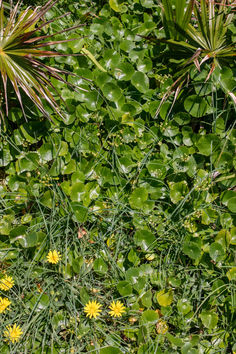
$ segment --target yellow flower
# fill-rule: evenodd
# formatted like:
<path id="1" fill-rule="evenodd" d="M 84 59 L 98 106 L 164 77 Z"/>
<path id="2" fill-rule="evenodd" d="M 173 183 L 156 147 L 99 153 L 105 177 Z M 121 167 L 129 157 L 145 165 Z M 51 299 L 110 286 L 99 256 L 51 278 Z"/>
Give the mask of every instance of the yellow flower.
<path id="1" fill-rule="evenodd" d="M 123 312 L 125 312 L 125 308 L 121 302 L 119 301 L 115 302 L 114 300 L 109 307 L 112 310 L 108 313 L 112 316 L 115 317 L 121 317 Z"/>
<path id="2" fill-rule="evenodd" d="M 93 317 L 95 318 L 100 314 L 101 310 L 100 311 L 101 304 L 100 304 L 95 301 L 89 301 L 84 308 L 84 312 L 87 314 L 85 315 L 91 319 Z"/>
<path id="3" fill-rule="evenodd" d="M 18 342 L 18 341 L 23 333 L 23 332 L 19 326 L 15 326 L 17 325 L 15 323 L 12 328 L 10 325 L 6 327 L 6 330 L 4 332 L 4 336 L 6 337 L 6 341 L 11 341 L 13 343 Z"/>
<path id="4" fill-rule="evenodd" d="M 157 333 L 160 334 L 164 334 L 168 331 L 168 327 L 167 322 L 163 320 L 159 320 L 159 321 L 156 325 Z"/>
<path id="5" fill-rule="evenodd" d="M 8 298 L 4 298 L 0 297 L 0 313 L 4 312 L 5 308 L 6 310 L 7 308 L 11 303 Z"/>
<path id="6" fill-rule="evenodd" d="M 5 290 L 6 291 L 11 289 L 14 285 L 14 281 L 11 276 L 5 276 L 4 278 L 0 279 L 0 288 L 1 290 Z"/>
<path id="7" fill-rule="evenodd" d="M 61 256 L 60 253 L 55 250 L 53 251 L 49 251 L 48 255 L 47 256 L 47 260 L 49 263 L 56 264 L 61 260 Z"/>

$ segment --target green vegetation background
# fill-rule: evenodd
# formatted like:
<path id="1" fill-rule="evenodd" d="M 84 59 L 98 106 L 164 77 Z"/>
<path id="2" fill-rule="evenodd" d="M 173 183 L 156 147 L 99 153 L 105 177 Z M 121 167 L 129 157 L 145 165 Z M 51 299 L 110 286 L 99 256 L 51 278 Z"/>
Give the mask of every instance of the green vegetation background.
<path id="1" fill-rule="evenodd" d="M 236 237 L 235 218 L 236 207 L 235 148 L 236 135 L 234 106 L 213 77 L 205 83 L 209 70 L 208 62 L 204 64 L 200 73 L 196 68 L 191 70 L 189 80 L 173 106 L 173 94 L 162 106 L 157 117 L 156 112 L 165 93 L 172 84 L 175 67 L 166 44 L 144 39 L 150 35 L 159 38 L 165 37 L 160 15 L 161 9 L 155 0 L 129 0 L 122 4 L 110 1 L 60 1 L 47 15 L 49 20 L 68 10 L 72 13 L 56 22 L 48 31 L 56 31 L 80 22 L 87 25 L 76 30 L 78 40 L 58 45 L 57 49 L 65 53 L 79 53 L 83 47 L 89 50 L 102 67 L 103 71 L 86 56 L 45 59 L 45 62 L 73 72 L 79 76 L 67 78 L 82 89 L 76 93 L 63 84 L 52 81 L 66 102 L 61 104 L 67 112 L 65 121 L 59 118 L 48 108 L 53 122 L 46 120 L 25 98 L 28 123 L 24 118 L 17 102 L 13 100 L 6 131 L 2 130 L 0 140 L 0 195 L 1 209 L 0 232 L 0 264 L 2 273 L 12 275 L 16 284 L 8 296 L 12 303 L 11 310 L 1 315 L 0 338 L 6 325 L 16 322 L 23 328 L 24 334 L 20 342 L 11 348 L 1 340 L 0 353 L 68 353 L 72 352 L 101 353 L 229 353 L 236 349 L 235 331 L 236 279 L 235 254 Z M 82 309 L 89 300 L 96 300 L 103 305 L 103 313 L 95 320 L 88 320 Z M 115 299 L 121 300 L 127 308 L 127 313 L 117 320 L 109 318 L 106 308 Z M 62 260 L 59 265 L 48 265 L 46 255 L 51 248 L 61 252 Z M 225 66 L 221 73 L 223 79 L 232 83 L 236 67 Z M 161 319 L 168 324 L 168 333 L 158 333 L 158 324 Z M 235 40 L 235 26 L 230 26 L 228 36 Z M 31 0 L 23 4 L 36 5 Z"/>

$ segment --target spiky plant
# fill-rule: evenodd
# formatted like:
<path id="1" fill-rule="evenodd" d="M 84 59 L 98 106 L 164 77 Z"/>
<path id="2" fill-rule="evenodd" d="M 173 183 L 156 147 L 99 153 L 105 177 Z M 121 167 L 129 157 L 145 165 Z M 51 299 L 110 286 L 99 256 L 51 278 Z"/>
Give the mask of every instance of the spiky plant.
<path id="1" fill-rule="evenodd" d="M 33 102 L 44 115 L 49 118 L 49 115 L 44 107 L 43 100 L 46 100 L 49 104 L 59 115 L 63 116 L 54 96 L 58 94 L 50 79 L 52 77 L 65 83 L 70 84 L 63 79 L 62 75 L 69 72 L 57 69 L 42 62 L 39 58 L 46 57 L 52 57 L 70 55 L 77 55 L 75 54 L 62 54 L 53 50 L 50 50 L 50 46 L 60 43 L 73 40 L 76 38 L 57 41 L 51 39 L 51 37 L 75 29 L 81 25 L 77 25 L 52 34 L 46 34 L 42 35 L 41 30 L 59 18 L 48 21 L 44 20 L 46 12 L 53 7 L 57 1 L 49 0 L 44 6 L 33 9 L 30 6 L 21 12 L 19 11 L 21 4 L 19 0 L 14 7 L 7 8 L 7 16 L 4 15 L 4 2 L 0 0 L 0 95 L 4 97 L 3 101 L 0 105 L 0 115 L 3 121 L 5 115 L 8 116 L 9 106 L 8 92 L 11 85 L 12 86 L 21 106 L 23 114 L 25 115 L 22 99 L 23 91 Z M 58 17 L 60 18 L 69 14 L 68 13 Z"/>
<path id="2" fill-rule="evenodd" d="M 234 18 L 233 8 L 236 6 L 233 1 L 227 3 L 226 0 L 222 0 L 218 2 L 214 0 L 160 0 L 160 5 L 162 9 L 162 19 L 164 28 L 166 35 L 166 39 L 158 40 L 169 44 L 171 56 L 182 61 L 175 70 L 175 81 L 170 91 L 176 91 L 175 99 L 189 74 L 191 69 L 195 66 L 201 72 L 201 66 L 204 62 L 208 62 L 210 66 L 209 72 L 206 81 L 209 79 L 216 67 L 220 68 L 236 56 L 235 44 L 227 40 L 226 34 L 228 27 L 232 22 Z M 236 105 L 236 98 L 233 92 L 227 92 L 231 97 Z M 167 92 L 163 100 L 164 101 L 171 92 Z"/>

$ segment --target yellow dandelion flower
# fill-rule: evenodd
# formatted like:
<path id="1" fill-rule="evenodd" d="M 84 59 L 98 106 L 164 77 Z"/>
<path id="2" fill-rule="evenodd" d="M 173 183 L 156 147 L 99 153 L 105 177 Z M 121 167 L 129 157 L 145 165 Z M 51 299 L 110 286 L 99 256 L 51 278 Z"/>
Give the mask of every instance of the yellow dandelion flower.
<path id="1" fill-rule="evenodd" d="M 7 308 L 11 303 L 8 298 L 4 298 L 0 297 L 0 313 L 4 312 L 5 308 L 6 310 Z"/>
<path id="2" fill-rule="evenodd" d="M 9 325 L 10 326 L 7 326 L 5 331 L 4 332 L 4 336 L 6 337 L 6 341 L 11 341 L 13 343 L 18 342 L 20 338 L 23 333 L 23 332 L 20 327 L 15 324 L 14 323 L 13 327 Z"/>
<path id="3" fill-rule="evenodd" d="M 168 326 L 166 321 L 162 320 L 160 320 L 156 325 L 157 333 L 160 334 L 165 334 L 168 330 Z"/>
<path id="4" fill-rule="evenodd" d="M 14 281 L 11 276 L 7 276 L 7 274 L 4 278 L 0 279 L 0 288 L 1 290 L 5 290 L 6 291 L 11 289 L 14 285 Z"/>
<path id="5" fill-rule="evenodd" d="M 60 252 L 58 252 L 55 250 L 51 251 L 50 250 L 47 256 L 47 260 L 49 263 L 56 264 L 61 260 L 61 257 Z"/>
<path id="6" fill-rule="evenodd" d="M 115 302 L 114 300 L 109 307 L 112 310 L 108 313 L 112 316 L 115 317 L 121 317 L 123 312 L 125 312 L 125 308 L 121 302 L 119 301 Z"/>
<path id="7" fill-rule="evenodd" d="M 101 304 L 97 303 L 99 302 L 93 301 L 89 301 L 84 308 L 84 312 L 87 314 L 85 315 L 91 319 L 92 317 L 96 318 L 100 313 L 101 311 L 100 306 L 101 308 Z"/>

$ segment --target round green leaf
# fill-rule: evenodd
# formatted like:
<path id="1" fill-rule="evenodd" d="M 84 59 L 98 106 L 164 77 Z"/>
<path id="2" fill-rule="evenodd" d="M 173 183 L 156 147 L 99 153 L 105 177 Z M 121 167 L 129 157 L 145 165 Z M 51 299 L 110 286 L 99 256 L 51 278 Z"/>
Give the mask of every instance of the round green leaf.
<path id="1" fill-rule="evenodd" d="M 106 83 L 102 88 L 102 90 L 106 98 L 111 101 L 116 102 L 120 99 L 122 95 L 122 91 L 121 90 L 118 86 L 113 83 Z"/>
<path id="2" fill-rule="evenodd" d="M 149 291 L 145 292 L 141 298 L 141 301 L 143 305 L 144 306 L 148 308 L 152 306 L 152 294 L 151 290 L 147 290 Z"/>
<path id="3" fill-rule="evenodd" d="M 167 293 L 164 289 L 160 291 L 156 294 L 157 300 L 160 306 L 161 306 L 165 307 L 170 306 L 173 301 L 173 295 L 172 290 L 169 290 Z"/>
<path id="4" fill-rule="evenodd" d="M 93 267 L 94 271 L 100 275 L 102 275 L 106 274 L 107 270 L 108 270 L 108 266 L 107 265 L 101 257 L 97 258 L 94 262 Z"/>
<path id="5" fill-rule="evenodd" d="M 190 303 L 187 299 L 181 299 L 177 301 L 177 306 L 179 313 L 180 313 L 184 315 L 185 315 L 191 311 L 192 309 L 192 307 Z"/>
<path id="6" fill-rule="evenodd" d="M 150 247 L 152 247 L 156 239 L 155 237 L 150 231 L 146 230 L 137 230 L 134 236 L 134 240 L 135 244 L 136 244 L 141 247 L 143 251 L 147 251 Z"/>
<path id="7" fill-rule="evenodd" d="M 138 62 L 137 67 L 138 71 L 145 73 L 151 71 L 152 69 L 152 62 L 150 58 L 147 58 L 143 59 L 144 60 Z"/>
<path id="8" fill-rule="evenodd" d="M 220 261 L 224 259 L 225 253 L 224 249 L 220 243 L 216 242 L 215 242 L 210 245 L 209 253 L 211 258 L 216 262 Z"/>
<path id="9" fill-rule="evenodd" d="M 202 313 L 200 315 L 201 320 L 203 324 L 206 328 L 211 329 L 215 328 L 218 322 L 218 316 L 215 312 L 209 311 L 202 311 Z"/>
<path id="10" fill-rule="evenodd" d="M 208 135 L 201 136 L 199 140 L 197 141 L 196 145 L 199 150 L 199 153 L 206 156 L 210 156 L 213 152 L 215 152 L 218 147 L 219 147 L 220 141 L 219 137 L 216 135 L 212 134 L 208 134 Z"/>
<path id="11" fill-rule="evenodd" d="M 148 199 L 148 193 L 147 189 L 143 187 L 138 187 L 140 188 L 136 188 L 132 193 L 129 199 L 130 206 L 135 209 L 140 209 L 143 207 L 143 203 Z"/>
<path id="12" fill-rule="evenodd" d="M 41 203 L 45 206 L 49 208 L 52 208 L 53 204 L 53 195 L 52 191 L 46 191 L 43 195 L 41 199 L 40 200 Z"/>
<path id="13" fill-rule="evenodd" d="M 143 93 L 145 93 L 149 88 L 149 80 L 147 76 L 142 72 L 140 72 L 136 71 L 133 75 L 131 79 L 131 83 L 135 86 L 137 90 Z"/>
<path id="14" fill-rule="evenodd" d="M 88 210 L 86 207 L 77 202 L 72 202 L 71 205 L 72 209 L 74 213 L 75 218 L 77 222 L 81 222 L 82 223 L 86 221 L 87 220 Z"/>
<path id="15" fill-rule="evenodd" d="M 78 202 L 82 201 L 84 195 L 86 190 L 85 189 L 85 185 L 82 183 L 79 182 L 74 184 L 73 185 L 71 189 L 71 197 L 72 201 L 74 201 Z"/>
<path id="16" fill-rule="evenodd" d="M 114 76 L 115 76 L 117 80 L 123 81 L 127 81 L 130 80 L 135 71 L 132 65 L 128 63 L 122 63 L 115 68 L 114 72 Z"/>
<path id="17" fill-rule="evenodd" d="M 144 311 L 141 318 L 141 322 L 144 324 L 151 325 L 156 324 L 159 319 L 159 316 L 157 312 L 153 310 L 147 310 L 145 311 Z"/>
<path id="18" fill-rule="evenodd" d="M 131 287 L 130 282 L 126 281 L 120 281 L 117 285 L 117 289 L 119 292 L 121 296 L 127 296 L 132 294 L 132 285 Z"/>
<path id="19" fill-rule="evenodd" d="M 195 243 L 191 241 L 188 241 L 184 243 L 183 248 L 183 252 L 187 255 L 192 259 L 195 260 L 199 258 L 201 254 L 201 248 Z"/>
<path id="20" fill-rule="evenodd" d="M 189 113 L 194 117 L 198 117 L 198 118 L 203 116 L 206 114 L 207 114 L 208 107 L 208 103 L 205 99 L 201 97 L 196 95 L 191 95 L 193 96 L 189 96 L 185 99 L 184 104 L 185 110 Z"/>
<path id="21" fill-rule="evenodd" d="M 230 198 L 227 205 L 228 207 L 231 212 L 236 213 L 236 197 L 232 197 L 234 198 Z"/>

